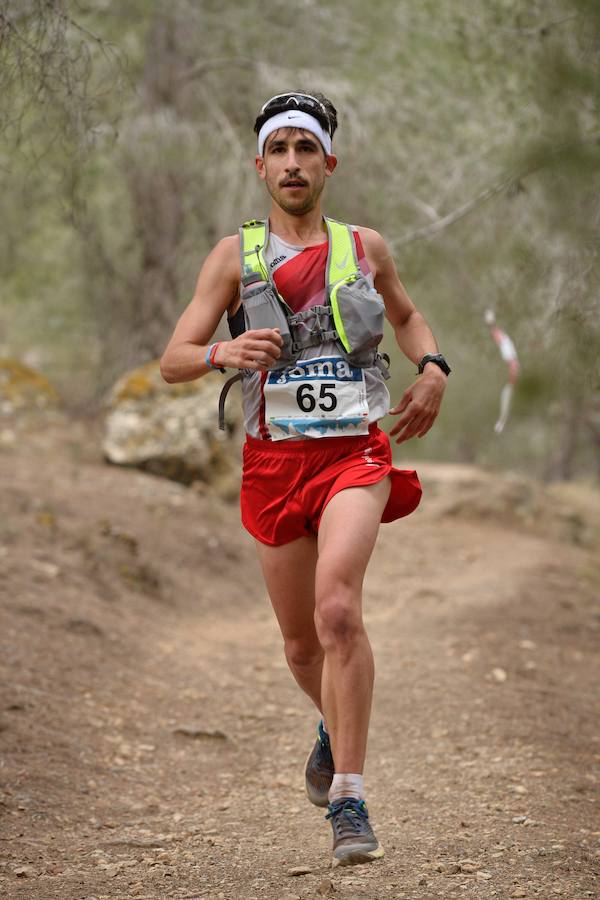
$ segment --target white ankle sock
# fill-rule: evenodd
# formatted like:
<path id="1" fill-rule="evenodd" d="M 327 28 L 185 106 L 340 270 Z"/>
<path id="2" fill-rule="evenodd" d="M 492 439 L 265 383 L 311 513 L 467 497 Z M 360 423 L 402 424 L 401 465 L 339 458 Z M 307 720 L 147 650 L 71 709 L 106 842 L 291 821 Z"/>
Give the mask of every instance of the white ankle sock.
<path id="1" fill-rule="evenodd" d="M 362 774 L 342 773 L 335 773 L 333 779 L 329 792 L 329 801 L 334 802 L 343 797 L 352 797 L 356 799 L 365 799 L 364 792 L 364 779 Z"/>

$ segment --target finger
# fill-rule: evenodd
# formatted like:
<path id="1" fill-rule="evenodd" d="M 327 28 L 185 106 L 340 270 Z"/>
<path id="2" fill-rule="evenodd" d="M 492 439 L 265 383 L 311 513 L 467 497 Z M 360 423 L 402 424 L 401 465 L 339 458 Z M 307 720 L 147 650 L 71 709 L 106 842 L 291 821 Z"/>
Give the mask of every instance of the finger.
<path id="1" fill-rule="evenodd" d="M 397 438 L 395 443 L 400 443 L 410 439 L 415 436 L 424 424 L 427 417 L 422 415 L 418 416 L 414 416 Z"/>
<path id="2" fill-rule="evenodd" d="M 412 418 L 412 414 L 407 414 L 409 415 L 405 415 L 394 424 L 393 428 L 389 431 L 390 437 L 400 432 L 411 422 Z"/>
<path id="3" fill-rule="evenodd" d="M 400 413 L 404 411 L 407 407 L 410 402 L 411 398 L 411 394 L 407 392 L 403 396 L 399 403 L 394 407 L 389 410 L 389 414 L 395 415 Z"/>
<path id="4" fill-rule="evenodd" d="M 246 332 L 246 336 L 247 336 L 253 339 L 262 340 L 267 340 L 280 346 L 283 346 L 283 340 L 278 329 L 257 329 Z"/>
<path id="5" fill-rule="evenodd" d="M 271 368 L 273 363 L 273 359 L 264 355 L 258 354 L 257 355 L 249 359 L 244 367 L 259 371 L 263 371 Z"/>
<path id="6" fill-rule="evenodd" d="M 420 438 L 424 436 L 431 428 L 435 421 L 436 415 L 430 415 L 428 419 L 423 423 L 417 435 Z"/>
<path id="7" fill-rule="evenodd" d="M 262 341 L 254 341 L 246 348 L 246 352 L 254 356 L 257 354 L 266 354 L 273 360 L 278 358 L 281 354 L 281 347 L 268 341 Z"/>
<path id="8" fill-rule="evenodd" d="M 393 435 L 397 433 L 417 418 L 421 418 L 424 414 L 422 409 L 417 403 L 412 403 L 405 411 L 403 416 L 398 421 L 390 431 L 390 435 Z"/>

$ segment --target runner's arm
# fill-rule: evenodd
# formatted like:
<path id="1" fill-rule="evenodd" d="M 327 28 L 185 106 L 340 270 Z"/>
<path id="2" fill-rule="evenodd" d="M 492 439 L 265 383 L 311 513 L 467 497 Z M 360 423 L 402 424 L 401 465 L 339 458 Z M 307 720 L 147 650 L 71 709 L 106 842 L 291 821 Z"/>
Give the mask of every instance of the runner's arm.
<path id="1" fill-rule="evenodd" d="M 421 313 L 415 307 L 400 280 L 390 251 L 381 235 L 371 229 L 360 229 L 360 234 L 373 276 L 375 288 L 383 297 L 386 309 L 386 316 L 392 325 L 398 346 L 416 366 L 425 354 L 439 352 L 434 336 Z M 427 363 L 423 372 L 404 393 L 399 403 L 389 411 L 393 415 L 403 413 L 390 432 L 391 436 L 398 435 L 396 442 L 400 443 L 416 435 L 421 437 L 429 431 L 438 414 L 446 385 L 447 377 L 435 363 Z"/>
<path id="2" fill-rule="evenodd" d="M 216 329 L 224 313 L 235 301 L 238 295 L 240 278 L 239 251 L 239 237 L 231 236 L 222 239 L 209 254 L 199 274 L 193 298 L 180 317 L 173 334 L 160 360 L 161 376 L 169 383 L 190 381 L 207 374 L 211 369 L 205 361 L 206 352 Z M 267 368 L 280 354 L 281 338 L 275 330 L 264 329 L 245 332 L 235 339 L 219 342 L 214 361 L 218 366 L 259 370 Z"/>

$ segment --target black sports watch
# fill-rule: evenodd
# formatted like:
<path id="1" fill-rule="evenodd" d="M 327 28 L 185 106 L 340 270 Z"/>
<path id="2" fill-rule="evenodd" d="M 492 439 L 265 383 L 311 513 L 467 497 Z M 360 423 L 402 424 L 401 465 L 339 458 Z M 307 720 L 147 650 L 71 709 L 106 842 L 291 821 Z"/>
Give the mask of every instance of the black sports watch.
<path id="1" fill-rule="evenodd" d="M 450 375 L 451 370 L 442 354 L 438 353 L 439 354 L 427 354 L 422 357 L 418 364 L 418 374 L 422 374 L 425 366 L 428 362 L 433 362 L 443 371 L 446 376 Z"/>

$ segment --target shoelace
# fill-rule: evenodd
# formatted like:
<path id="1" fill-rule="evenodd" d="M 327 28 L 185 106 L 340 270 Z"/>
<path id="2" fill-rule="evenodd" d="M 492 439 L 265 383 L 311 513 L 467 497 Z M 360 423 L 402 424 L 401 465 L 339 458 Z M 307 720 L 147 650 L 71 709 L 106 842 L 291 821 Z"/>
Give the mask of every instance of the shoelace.
<path id="1" fill-rule="evenodd" d="M 329 811 L 324 818 L 329 819 L 335 818 L 338 814 L 342 813 L 344 818 L 341 818 L 333 824 L 340 837 L 344 837 L 361 829 L 364 820 L 368 820 L 368 814 L 364 800 L 356 800 L 352 798 L 348 798 L 329 805 Z"/>

